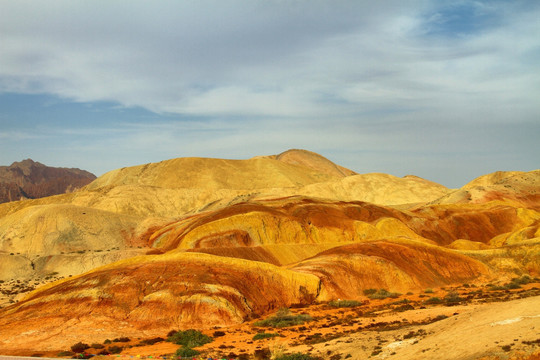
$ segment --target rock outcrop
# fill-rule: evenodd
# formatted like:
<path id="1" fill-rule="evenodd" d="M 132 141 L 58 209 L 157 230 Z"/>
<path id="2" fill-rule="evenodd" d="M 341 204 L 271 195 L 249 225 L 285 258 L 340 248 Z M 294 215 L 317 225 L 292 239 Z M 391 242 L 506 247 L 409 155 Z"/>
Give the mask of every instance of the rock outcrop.
<path id="1" fill-rule="evenodd" d="M 96 178 L 96 176 L 86 171 L 78 169 L 58 168 L 46 166 L 29 158 L 20 162 L 15 162 L 9 166 L 0 166 L 0 203 L 8 202 L 18 200 L 40 198 L 76 190 L 88 184 Z"/>

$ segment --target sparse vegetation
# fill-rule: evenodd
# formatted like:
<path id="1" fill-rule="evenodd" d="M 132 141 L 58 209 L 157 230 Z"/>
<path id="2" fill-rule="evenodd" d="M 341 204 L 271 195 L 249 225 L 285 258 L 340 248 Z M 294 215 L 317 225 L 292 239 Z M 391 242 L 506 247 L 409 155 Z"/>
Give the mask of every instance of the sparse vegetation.
<path id="1" fill-rule="evenodd" d="M 176 356 L 183 357 L 192 357 L 200 354 L 200 352 L 190 347 L 183 346 L 177 350 L 175 354 Z"/>
<path id="2" fill-rule="evenodd" d="M 368 296 L 376 293 L 378 291 L 375 289 L 364 289 L 363 292 L 364 295 Z"/>
<path id="3" fill-rule="evenodd" d="M 425 304 L 441 304 L 443 301 L 438 297 L 432 297 L 424 301 Z"/>
<path id="4" fill-rule="evenodd" d="M 328 303 L 329 306 L 340 308 L 347 307 L 355 307 L 360 306 L 363 304 L 359 301 L 353 300 L 333 300 Z"/>
<path id="5" fill-rule="evenodd" d="M 289 309 L 283 308 L 278 311 L 275 315 L 266 319 L 258 321 L 254 323 L 255 326 L 268 327 L 274 327 L 278 328 L 299 325 L 303 324 L 308 321 L 312 320 L 311 316 L 307 314 L 301 314 L 295 315 L 291 313 Z"/>
<path id="6" fill-rule="evenodd" d="M 175 333 L 166 340 L 173 343 L 179 345 L 183 345 L 184 347 L 191 348 L 204 345 L 213 341 L 213 339 L 209 336 L 204 334 L 199 331 L 192 329 L 183 331 L 179 331 Z"/>
<path id="7" fill-rule="evenodd" d="M 275 360 L 314 360 L 315 358 L 308 354 L 297 353 L 294 353 L 290 354 L 286 354 L 276 357 Z"/>
<path id="8" fill-rule="evenodd" d="M 444 300 L 447 305 L 455 305 L 465 300 L 459 296 L 459 293 L 455 292 L 449 292 L 449 293 L 445 295 Z"/>
<path id="9" fill-rule="evenodd" d="M 391 292 L 387 291 L 389 290 L 384 289 L 380 289 L 366 296 L 371 299 L 377 299 L 396 298 L 398 297 L 402 294 Z"/>
<path id="10" fill-rule="evenodd" d="M 433 289 L 432 288 L 429 288 L 425 289 L 424 293 L 434 293 Z"/>
<path id="11" fill-rule="evenodd" d="M 261 333 L 257 333 L 253 338 L 253 340 L 258 340 L 277 337 L 280 335 L 277 333 L 267 333 L 263 332 Z"/>

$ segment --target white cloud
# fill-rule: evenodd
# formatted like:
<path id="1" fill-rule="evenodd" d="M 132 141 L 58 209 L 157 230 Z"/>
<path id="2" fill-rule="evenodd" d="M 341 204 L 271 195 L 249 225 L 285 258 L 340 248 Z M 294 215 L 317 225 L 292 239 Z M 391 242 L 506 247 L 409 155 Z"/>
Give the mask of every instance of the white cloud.
<path id="1" fill-rule="evenodd" d="M 423 153 L 463 155 L 458 150 L 467 128 L 477 135 L 477 142 L 488 148 L 509 130 L 505 123 L 532 130 L 540 117 L 540 7 L 528 2 L 475 2 L 475 10 L 482 20 L 467 36 L 434 31 L 449 26 L 441 2 L 435 1 L 231 1 L 117 1 L 98 4 L 82 0 L 20 1 L 0 0 L 0 93 L 45 93 L 80 102 L 108 101 L 124 106 L 148 109 L 159 114 L 177 114 L 194 119 L 188 123 L 162 118 L 145 127 L 140 124 L 116 124 L 94 130 L 79 127 L 50 129 L 56 137 L 78 138 L 63 146 L 104 154 L 108 151 L 122 153 L 125 159 L 139 147 L 145 155 L 132 162 L 188 155 L 244 157 L 291 147 L 301 147 L 348 156 L 352 153 L 370 152 L 374 157 L 357 156 L 355 171 L 371 171 L 362 163 L 397 165 L 391 154 L 417 159 L 426 168 L 440 163 Z M 502 132 L 483 137 L 482 125 L 493 124 Z M 467 151 L 478 152 L 481 146 L 465 145 Z M 517 155 L 523 149 L 515 144 L 512 151 Z M 457 7 L 473 4 L 459 1 Z"/>

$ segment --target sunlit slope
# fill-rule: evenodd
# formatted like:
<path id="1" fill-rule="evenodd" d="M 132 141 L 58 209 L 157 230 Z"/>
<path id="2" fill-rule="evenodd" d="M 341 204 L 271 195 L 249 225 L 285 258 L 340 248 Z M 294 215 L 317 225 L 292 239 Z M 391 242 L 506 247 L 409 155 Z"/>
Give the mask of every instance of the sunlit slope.
<path id="1" fill-rule="evenodd" d="M 0 348 L 9 349 L 18 346 L 12 342 L 26 344 L 42 341 L 40 349 L 73 343 L 82 338 L 101 343 L 106 339 L 122 336 L 139 336 L 141 331 L 150 336 L 162 335 L 172 329 L 193 328 L 205 328 L 240 323 L 251 316 L 284 306 L 312 303 L 318 294 L 319 280 L 313 275 L 300 273 L 261 262 L 224 258 L 205 254 L 177 253 L 157 256 L 137 257 L 97 269 L 87 274 L 44 287 L 34 292 L 21 302 L 0 312 Z"/>
<path id="2" fill-rule="evenodd" d="M 258 158 L 247 160 L 233 160 L 202 158 L 179 158 L 170 160 L 115 170 L 103 175 L 87 186 L 88 190 L 111 185 L 115 186 L 124 185 L 147 185 L 171 189 L 178 188 L 249 190 L 277 187 L 295 187 L 322 181 L 327 181 L 338 177 L 304 167 L 266 158 Z"/>
<path id="3" fill-rule="evenodd" d="M 379 173 L 371 173 L 367 174 L 360 174 L 351 176 L 337 180 L 308 185 L 298 190 L 298 194 L 309 196 L 326 198 L 347 201 L 362 201 L 385 205 L 411 204 L 428 202 L 441 197 L 451 192 L 451 190 L 439 184 L 433 183 L 417 177 L 409 176 L 401 178 L 392 175 Z"/>
<path id="4" fill-rule="evenodd" d="M 509 172 L 497 172 L 481 176 L 465 185 L 460 189 L 454 191 L 434 201 L 433 204 L 481 203 L 485 203 L 491 201 L 503 201 L 517 207 L 532 207 L 538 209 L 540 208 L 540 169 L 528 172 L 519 172 L 515 171 Z"/>
<path id="5" fill-rule="evenodd" d="M 540 218 L 540 212 L 531 209 L 517 208 L 496 202 L 483 204 L 437 205 L 408 211 L 362 202 L 352 202 L 332 201 L 300 197 L 294 197 L 264 201 L 255 201 L 233 205 L 225 208 L 187 217 L 169 224 L 153 232 L 149 237 L 149 245 L 163 250 L 223 247 L 243 247 L 288 244 L 319 244 L 353 242 L 363 242 L 372 240 L 394 238 L 404 238 L 443 246 L 447 246 L 458 240 L 464 240 L 496 246 L 500 243 L 491 243 L 515 233 L 515 238 L 521 230 L 528 229 L 522 236 L 528 239 L 535 236 Z"/>
<path id="6" fill-rule="evenodd" d="M 291 267 L 292 270 L 313 274 L 320 278 L 322 282 L 322 289 L 318 298 L 330 300 L 337 297 L 347 299 L 358 299 L 364 296 L 363 289 L 388 289 L 392 291 L 405 292 L 413 290 L 420 290 L 430 287 L 489 279 L 491 272 L 488 267 L 480 262 L 471 258 L 440 247 L 412 241 L 395 240 L 391 241 L 379 241 L 341 246 L 330 249 Z"/>
<path id="7" fill-rule="evenodd" d="M 364 289 L 379 287 L 402 291 L 417 290 L 430 286 L 473 281 L 490 274 L 489 269 L 481 263 L 466 256 L 419 242 L 390 242 L 381 241 L 336 247 L 290 267 L 280 267 L 263 262 L 187 252 L 172 252 L 161 255 L 135 257 L 93 270 L 83 275 L 51 284 L 33 292 L 18 304 L 0 311 L 0 348 L 8 349 L 18 343 L 32 343 L 46 340 L 41 347 L 74 344 L 74 339 L 84 337 L 85 341 L 102 342 L 107 338 L 123 336 L 136 336 L 141 330 L 148 336 L 155 336 L 179 328 L 209 328 L 240 323 L 247 319 L 284 307 L 340 298 L 362 299 Z"/>
<path id="8" fill-rule="evenodd" d="M 0 256 L 3 260 L 0 269 L 0 279 L 4 280 L 13 279 L 22 279 L 34 276 L 45 275 L 49 272 L 59 272 L 61 266 L 66 274 L 77 274 L 108 262 L 115 261 L 122 257 L 117 255 L 111 256 L 111 251 L 119 251 L 137 247 L 140 243 L 138 230 L 142 219 L 137 217 L 107 212 L 90 208 L 86 208 L 65 204 L 31 206 L 0 218 Z M 6 258 L 10 258 L 10 262 L 6 264 Z M 5 265 L 14 262 L 18 265 Z M 57 267 L 51 265 L 57 263 Z"/>
<path id="9" fill-rule="evenodd" d="M 356 173 L 353 171 L 338 165 L 332 162 L 319 154 L 310 151 L 299 149 L 291 149 L 277 155 L 263 156 L 259 158 L 265 158 L 274 159 L 285 163 L 302 166 L 319 172 L 338 177 L 355 175 Z"/>

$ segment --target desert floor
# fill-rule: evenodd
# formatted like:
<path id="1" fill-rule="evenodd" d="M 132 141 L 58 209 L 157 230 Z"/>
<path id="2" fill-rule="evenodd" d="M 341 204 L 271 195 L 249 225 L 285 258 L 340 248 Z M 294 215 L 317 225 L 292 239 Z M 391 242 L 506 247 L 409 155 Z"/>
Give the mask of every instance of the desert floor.
<path id="1" fill-rule="evenodd" d="M 428 289 L 424 292 L 403 294 L 393 298 L 365 300 L 353 306 L 345 301 L 290 309 L 291 315 L 309 314 L 313 319 L 300 325 L 277 328 L 257 326 L 255 319 L 236 326 L 207 330 L 202 332 L 213 337 L 214 341 L 196 349 L 202 352 L 197 358 L 264 358 L 282 353 L 306 353 L 326 359 L 420 359 L 540 359 L 540 282 L 535 280 L 516 289 L 508 289 L 487 285 L 465 285 L 438 289 Z M 154 339 L 155 343 L 147 346 L 149 339 L 132 339 L 104 344 L 93 344 L 86 354 L 96 355 L 112 346 L 123 347 L 122 353 L 112 356 L 123 358 L 172 356 L 180 346 L 162 340 L 168 336 L 163 333 L 162 339 Z M 57 357 L 63 349 L 53 352 L 41 352 L 36 348 L 15 355 L 33 355 Z M 262 332 L 279 334 L 275 337 L 253 341 L 254 335 Z M 111 356 L 95 356 L 94 359 L 107 358 Z"/>

